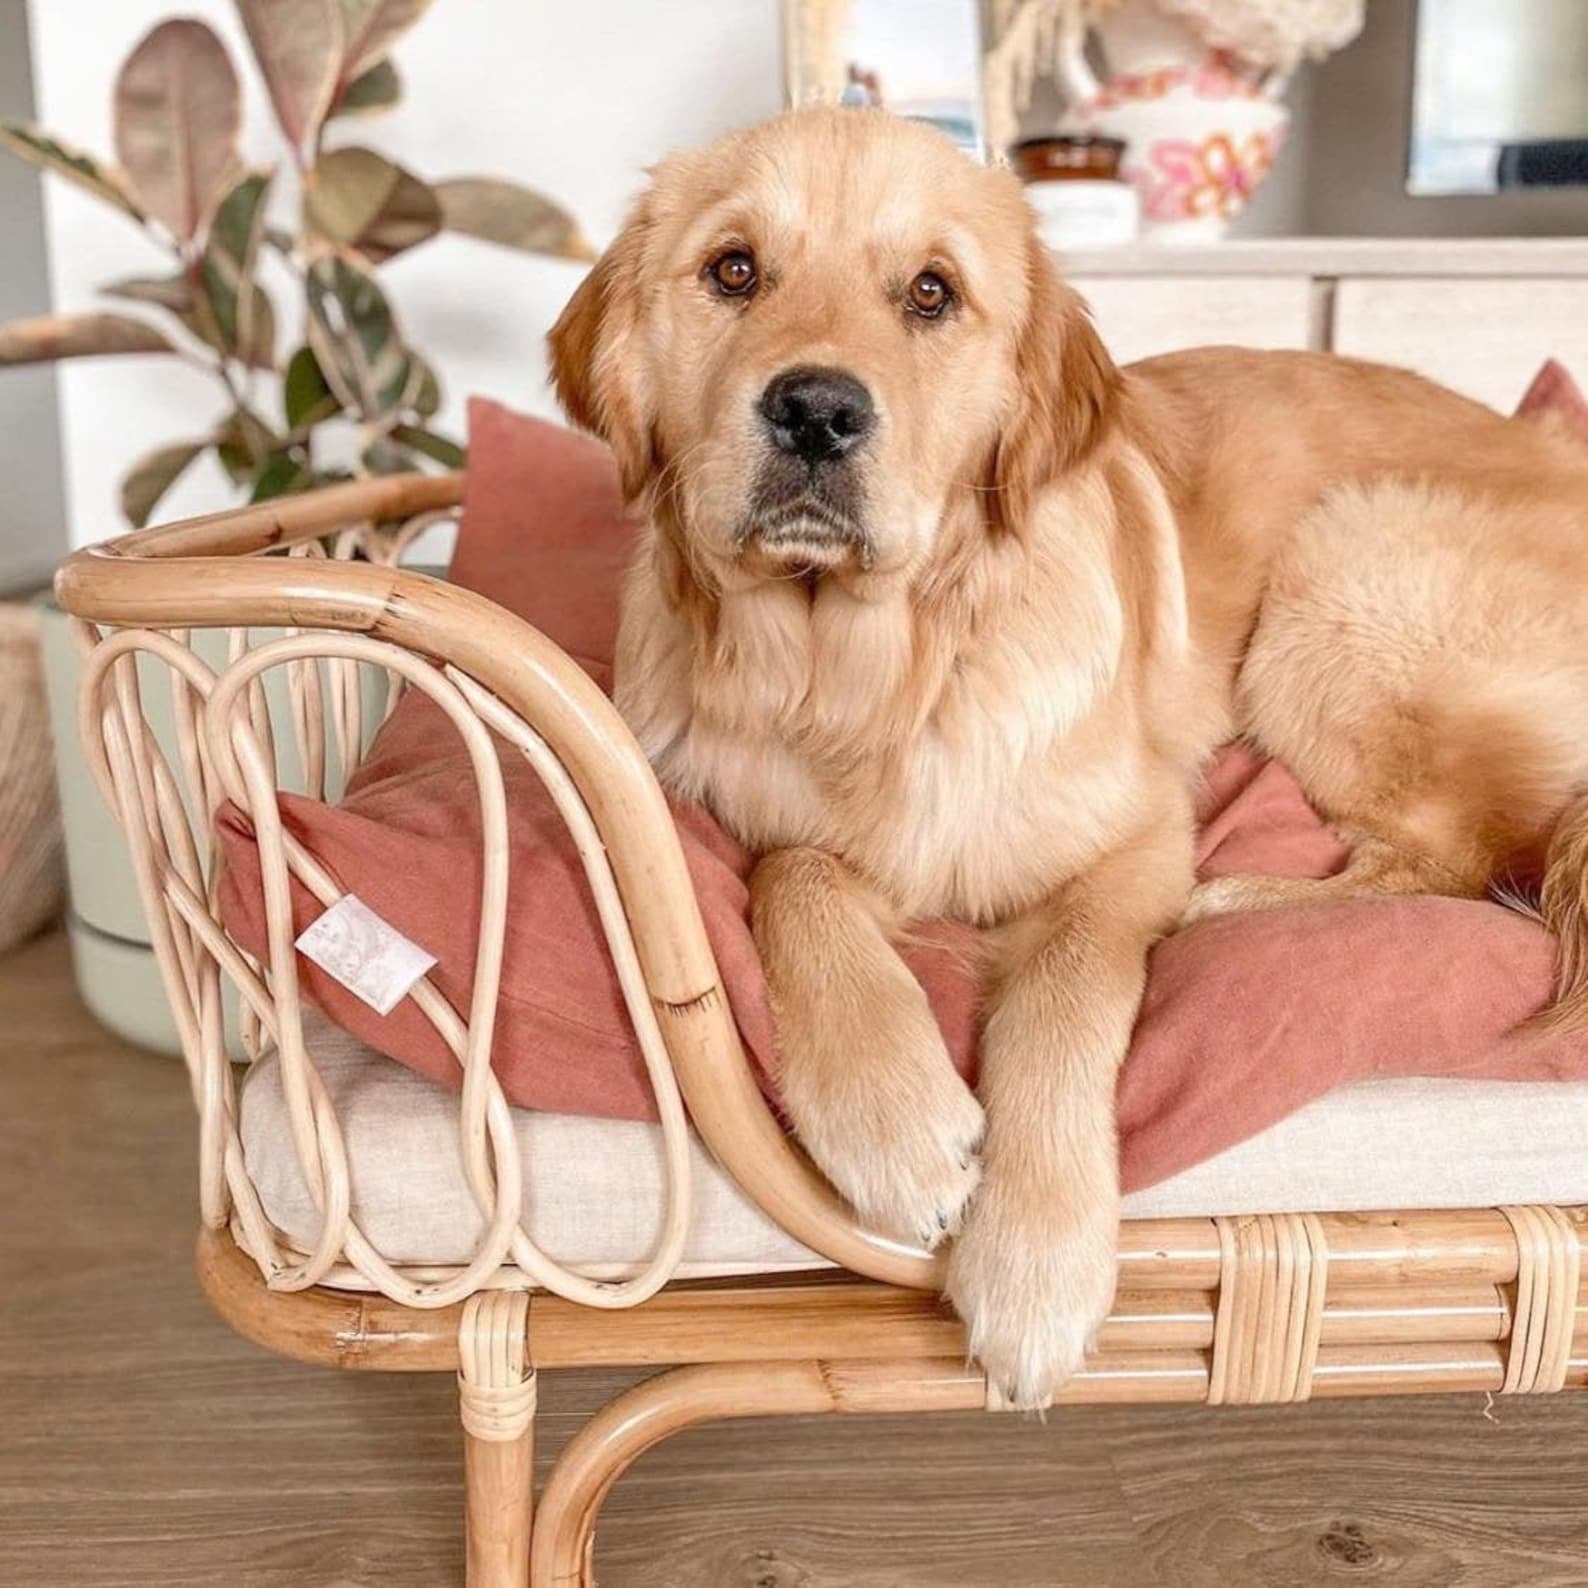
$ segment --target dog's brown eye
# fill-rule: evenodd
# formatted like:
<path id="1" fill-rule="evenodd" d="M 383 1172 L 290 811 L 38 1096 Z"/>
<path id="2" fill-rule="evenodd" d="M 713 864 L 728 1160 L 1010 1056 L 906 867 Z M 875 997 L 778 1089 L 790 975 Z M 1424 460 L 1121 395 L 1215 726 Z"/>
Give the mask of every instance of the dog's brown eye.
<path id="1" fill-rule="evenodd" d="M 711 280 L 719 291 L 728 296 L 743 296 L 753 290 L 757 281 L 757 273 L 753 256 L 744 250 L 735 250 L 724 254 L 715 260 L 709 268 Z"/>
<path id="2" fill-rule="evenodd" d="M 934 271 L 923 271 L 914 278 L 908 290 L 908 307 L 910 312 L 929 319 L 938 317 L 951 299 L 951 291 L 946 281 Z"/>

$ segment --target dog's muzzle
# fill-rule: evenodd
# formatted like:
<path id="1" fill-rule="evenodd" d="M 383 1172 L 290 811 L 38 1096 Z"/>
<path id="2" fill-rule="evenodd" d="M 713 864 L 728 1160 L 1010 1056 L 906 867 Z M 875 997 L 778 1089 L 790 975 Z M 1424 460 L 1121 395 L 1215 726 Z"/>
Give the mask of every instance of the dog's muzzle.
<path id="1" fill-rule="evenodd" d="M 831 568 L 850 561 L 869 567 L 872 548 L 863 526 L 864 497 L 857 458 L 877 422 L 869 390 L 848 371 L 797 365 L 772 378 L 756 405 L 769 446 L 758 469 L 750 503 L 738 538 L 742 549 L 753 550 L 775 565 L 812 569 Z"/>

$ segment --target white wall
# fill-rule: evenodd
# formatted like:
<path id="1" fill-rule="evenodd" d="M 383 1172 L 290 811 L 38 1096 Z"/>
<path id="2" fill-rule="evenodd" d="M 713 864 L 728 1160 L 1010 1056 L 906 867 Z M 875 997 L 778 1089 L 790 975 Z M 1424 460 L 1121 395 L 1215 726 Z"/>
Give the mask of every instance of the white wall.
<path id="1" fill-rule="evenodd" d="M 781 104 L 780 33 L 776 0 L 439 0 L 395 55 L 408 87 L 404 105 L 386 117 L 349 122 L 342 141 L 369 142 L 427 176 L 501 173 L 539 187 L 571 206 L 597 243 L 608 241 L 642 178 L 642 167 L 667 150 L 775 112 Z M 542 337 L 578 279 L 580 268 L 443 236 L 385 267 L 380 273 L 408 336 L 441 370 L 449 401 L 442 421 L 461 433 L 463 397 L 478 391 L 542 413 L 555 411 L 546 388 Z M 221 411 L 217 391 L 204 376 L 171 358 L 80 362 L 61 369 L 60 400 L 70 534 L 76 545 L 119 531 L 116 487 L 128 460 L 160 442 L 204 433 Z M 227 40 L 242 71 L 247 56 L 228 0 L 30 0 L 38 120 L 92 150 L 111 151 L 109 91 L 121 59 L 149 27 L 175 10 L 205 18 Z M 104 280 L 162 269 L 163 259 L 130 223 L 60 183 L 49 184 L 47 218 L 54 303 L 60 309 L 87 307 Z M 194 469 L 162 504 L 161 516 L 206 510 L 230 500 L 221 475 Z M 262 88 L 245 70 L 251 147 L 261 159 L 276 149 Z"/>
<path id="2" fill-rule="evenodd" d="M 47 366 L 0 370 L 0 562 L 0 596 L 42 585 L 65 549 L 56 412 L 55 372 Z M 40 186 L 35 171 L 8 156 L 0 156 L 0 322 L 47 312 L 50 303 Z M 0 0 L 0 116 L 28 118 L 33 110 L 28 67 L 26 12 L 21 0 Z"/>
<path id="3" fill-rule="evenodd" d="M 647 163 L 665 151 L 774 112 L 781 103 L 779 3 L 774 0 L 438 0 L 397 53 L 408 87 L 407 102 L 390 116 L 347 123 L 346 141 L 368 141 L 429 176 L 500 173 L 540 186 L 572 207 L 598 244 L 611 237 Z M 1467 199 L 1409 200 L 1403 191 L 1413 0 L 1373 0 L 1364 36 L 1300 84 L 1293 142 L 1239 231 L 1379 234 L 1583 231 L 1588 225 L 1588 189 Z M 549 414 L 541 338 L 577 280 L 579 266 L 530 258 L 443 236 L 385 267 L 381 273 L 411 340 L 437 362 L 449 393 L 444 422 L 460 431 L 462 398 L 476 391 Z M 115 489 L 128 462 L 154 444 L 204 433 L 222 411 L 218 394 L 203 376 L 174 360 L 140 358 L 64 365 L 58 384 L 69 534 L 79 544 L 121 529 Z M 261 160 L 278 150 L 262 89 L 251 77 L 231 0 L 29 0 L 38 120 L 74 141 L 110 153 L 110 87 L 120 61 L 148 27 L 176 9 L 206 17 L 232 45 L 249 91 L 251 148 Z M 45 188 L 53 303 L 60 309 L 89 307 L 97 283 L 162 268 L 165 261 L 127 221 L 54 181 Z M 165 500 L 161 516 L 206 510 L 232 499 L 218 472 L 206 463 Z"/>

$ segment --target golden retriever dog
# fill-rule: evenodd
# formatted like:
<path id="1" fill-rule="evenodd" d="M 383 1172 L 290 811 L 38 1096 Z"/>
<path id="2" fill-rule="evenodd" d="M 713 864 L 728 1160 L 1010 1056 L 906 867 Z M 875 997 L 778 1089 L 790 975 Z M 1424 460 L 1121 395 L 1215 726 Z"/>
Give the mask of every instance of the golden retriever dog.
<path id="1" fill-rule="evenodd" d="M 752 879 L 753 920 L 779 1027 L 782 1090 L 802 1144 L 869 1226 L 927 1248 L 952 1237 L 947 1288 L 989 1379 L 1016 1405 L 1040 1405 L 1078 1366 L 1115 1290 L 1118 1199 L 1113 1097 L 1154 942 L 1190 913 L 1391 892 L 1481 895 L 1517 852 L 1549 847 L 1541 910 L 1563 945 L 1555 1021 L 1588 1026 L 1588 452 L 1546 424 L 1507 419 L 1412 374 L 1327 355 L 1208 349 L 1117 367 L 1041 244 L 1015 177 L 976 165 L 934 132 L 875 111 L 798 111 L 661 164 L 625 229 L 576 293 L 550 337 L 556 385 L 570 417 L 609 441 L 646 529 L 625 592 L 615 689 L 619 706 L 670 792 L 703 803 L 761 857 Z M 1224 879 L 1194 892 L 1192 793 L 1204 758 L 1237 734 L 1289 764 L 1319 810 L 1355 840 L 1347 869 L 1323 882 Z M 954 1072 L 925 999 L 893 946 L 911 922 L 945 915 L 989 928 L 979 1098 Z"/>

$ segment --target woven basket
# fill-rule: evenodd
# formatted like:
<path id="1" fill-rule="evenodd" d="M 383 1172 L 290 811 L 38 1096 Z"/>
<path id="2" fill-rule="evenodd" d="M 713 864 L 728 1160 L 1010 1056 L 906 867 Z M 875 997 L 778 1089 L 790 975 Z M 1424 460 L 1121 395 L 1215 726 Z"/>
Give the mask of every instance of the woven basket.
<path id="1" fill-rule="evenodd" d="M 0 955 L 55 919 L 61 911 L 64 893 L 61 825 L 41 663 L 37 614 L 29 605 L 0 604 Z"/>

